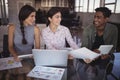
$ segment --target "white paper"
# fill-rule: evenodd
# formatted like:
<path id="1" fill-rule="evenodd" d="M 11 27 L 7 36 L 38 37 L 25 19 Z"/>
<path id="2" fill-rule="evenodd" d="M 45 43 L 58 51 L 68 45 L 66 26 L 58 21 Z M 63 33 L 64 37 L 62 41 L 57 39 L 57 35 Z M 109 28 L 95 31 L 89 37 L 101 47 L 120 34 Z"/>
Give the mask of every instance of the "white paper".
<path id="1" fill-rule="evenodd" d="M 99 56 L 101 55 L 90 50 L 85 47 L 71 51 L 70 52 L 71 55 L 76 58 L 83 59 L 91 59 L 92 60 L 98 57 Z"/>
<path id="2" fill-rule="evenodd" d="M 114 46 L 112 45 L 101 45 L 99 48 L 101 54 L 108 54 L 112 48 Z"/>
<path id="3" fill-rule="evenodd" d="M 17 62 L 12 58 L 14 57 L 10 57 L 6 58 L 1 58 L 0 61 L 0 70 L 12 69 L 13 68 L 22 67 L 22 66 L 21 62 Z"/>
<path id="4" fill-rule="evenodd" d="M 22 58 L 32 57 L 34 55 L 32 54 L 28 54 L 24 55 L 20 55 L 17 57 Z"/>
<path id="5" fill-rule="evenodd" d="M 73 49 L 69 47 L 65 47 L 67 48 L 63 48 L 62 50 L 72 51 Z"/>
<path id="6" fill-rule="evenodd" d="M 66 69 L 60 68 L 47 67 L 41 66 L 36 66 L 26 75 L 30 77 L 45 79 L 50 80 L 61 80 L 65 70 Z"/>

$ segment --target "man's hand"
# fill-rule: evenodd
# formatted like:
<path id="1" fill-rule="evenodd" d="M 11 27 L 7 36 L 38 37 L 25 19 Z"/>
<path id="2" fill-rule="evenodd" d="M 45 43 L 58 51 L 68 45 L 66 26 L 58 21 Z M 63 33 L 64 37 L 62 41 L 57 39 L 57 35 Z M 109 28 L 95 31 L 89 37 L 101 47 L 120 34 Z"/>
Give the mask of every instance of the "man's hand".
<path id="1" fill-rule="evenodd" d="M 106 54 L 105 55 L 101 55 L 101 59 L 106 59 L 110 57 L 110 55 Z"/>
<path id="2" fill-rule="evenodd" d="M 94 49 L 93 51 L 99 54 L 101 52 L 97 49 Z"/>

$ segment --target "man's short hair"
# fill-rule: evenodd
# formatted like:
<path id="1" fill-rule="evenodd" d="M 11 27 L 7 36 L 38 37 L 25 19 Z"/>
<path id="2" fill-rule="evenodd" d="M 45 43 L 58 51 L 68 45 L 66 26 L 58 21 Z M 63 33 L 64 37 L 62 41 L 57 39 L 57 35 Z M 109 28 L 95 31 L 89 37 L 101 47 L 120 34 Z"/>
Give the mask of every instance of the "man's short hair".
<path id="1" fill-rule="evenodd" d="M 95 11 L 98 12 L 99 11 L 103 13 L 104 17 L 108 17 L 108 19 L 111 15 L 111 10 L 110 10 L 106 7 L 98 7 L 100 8 L 96 8 Z"/>

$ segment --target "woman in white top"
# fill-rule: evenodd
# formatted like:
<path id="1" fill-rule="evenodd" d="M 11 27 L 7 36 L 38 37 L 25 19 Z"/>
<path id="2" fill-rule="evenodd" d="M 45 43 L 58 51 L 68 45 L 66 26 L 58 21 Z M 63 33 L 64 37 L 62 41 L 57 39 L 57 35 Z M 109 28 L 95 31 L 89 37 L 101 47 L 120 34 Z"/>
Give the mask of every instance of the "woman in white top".
<path id="1" fill-rule="evenodd" d="M 61 13 L 60 8 L 56 7 L 52 7 L 48 12 L 47 14 L 48 22 L 48 27 L 42 30 L 42 36 L 45 42 L 46 48 L 49 49 L 58 49 L 56 50 L 64 49 L 66 47 L 66 43 L 65 42 L 67 41 L 71 48 L 75 49 L 79 48 L 78 47 L 74 41 L 73 40 L 70 32 L 68 28 L 64 26 L 60 25 L 61 19 L 61 15 L 62 17 Z"/>

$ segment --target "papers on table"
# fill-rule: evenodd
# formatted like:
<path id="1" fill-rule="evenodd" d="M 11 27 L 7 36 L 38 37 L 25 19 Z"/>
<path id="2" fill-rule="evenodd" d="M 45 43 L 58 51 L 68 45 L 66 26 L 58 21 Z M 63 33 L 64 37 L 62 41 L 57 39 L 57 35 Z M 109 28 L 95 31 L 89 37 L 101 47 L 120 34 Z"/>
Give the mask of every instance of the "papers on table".
<path id="1" fill-rule="evenodd" d="M 101 45 L 99 48 L 101 54 L 108 54 L 112 48 L 114 46 L 112 45 Z"/>
<path id="2" fill-rule="evenodd" d="M 92 60 L 101 55 L 99 54 L 98 54 L 90 50 L 85 47 L 81 48 L 76 50 L 70 51 L 70 53 L 73 57 L 83 59 L 91 59 Z"/>
<path id="3" fill-rule="evenodd" d="M 0 70 L 12 69 L 13 68 L 22 67 L 22 66 L 21 62 L 17 62 L 12 58 L 14 57 L 10 57 L 6 58 L 1 58 L 0 61 Z"/>
<path id="4" fill-rule="evenodd" d="M 26 75 L 30 77 L 45 79 L 52 80 L 61 80 L 62 77 L 64 73 L 65 69 L 61 68 L 45 67 L 43 66 L 36 66 Z"/>
<path id="5" fill-rule="evenodd" d="M 91 59 L 92 60 L 103 54 L 108 54 L 112 48 L 114 46 L 112 45 L 101 45 L 99 49 L 97 50 L 100 50 L 101 54 L 100 52 L 99 54 L 90 50 L 85 47 L 75 50 L 70 51 L 70 53 L 74 58 L 87 59 Z"/>

